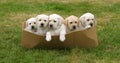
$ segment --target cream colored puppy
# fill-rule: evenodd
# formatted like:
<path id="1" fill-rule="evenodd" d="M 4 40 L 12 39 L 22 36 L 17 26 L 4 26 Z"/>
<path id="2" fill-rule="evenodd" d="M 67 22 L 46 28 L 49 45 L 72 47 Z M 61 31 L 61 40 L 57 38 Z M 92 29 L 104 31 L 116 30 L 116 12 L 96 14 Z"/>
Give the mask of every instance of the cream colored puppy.
<path id="1" fill-rule="evenodd" d="M 31 18 L 26 21 L 26 26 L 25 30 L 33 33 L 36 33 L 37 29 L 36 21 L 35 18 Z"/>
<path id="2" fill-rule="evenodd" d="M 36 32 L 40 35 L 45 35 L 48 30 L 48 22 L 49 24 L 48 17 L 50 17 L 44 14 L 39 14 L 41 15 L 36 16 L 37 27 L 38 31 Z"/>
<path id="3" fill-rule="evenodd" d="M 85 29 L 90 28 L 95 25 L 95 19 L 93 14 L 91 13 L 86 13 L 82 15 L 79 19 L 80 23 L 81 23 L 83 28 Z"/>
<path id="4" fill-rule="evenodd" d="M 73 15 L 70 16 L 65 19 L 65 24 L 67 29 L 67 33 L 68 32 L 79 30 L 79 25 L 78 21 L 79 23 L 78 19 L 79 21 L 78 17 L 77 17 Z"/>
<path id="5" fill-rule="evenodd" d="M 63 23 L 64 19 L 59 15 L 55 14 L 51 14 L 49 17 L 49 26 L 48 24 L 49 30 L 46 34 L 46 41 L 51 41 L 52 38 L 51 37 L 55 35 L 59 35 L 60 42 L 61 40 L 63 42 L 65 39 L 66 29 L 64 24 Z"/>

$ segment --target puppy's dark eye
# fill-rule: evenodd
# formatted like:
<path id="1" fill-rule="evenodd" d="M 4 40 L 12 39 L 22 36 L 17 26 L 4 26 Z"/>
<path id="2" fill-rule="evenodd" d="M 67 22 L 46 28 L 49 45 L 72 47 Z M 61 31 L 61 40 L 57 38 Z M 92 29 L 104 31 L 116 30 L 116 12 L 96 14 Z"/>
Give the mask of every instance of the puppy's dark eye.
<path id="1" fill-rule="evenodd" d="M 38 20 L 41 21 L 41 20 L 42 19 Z"/>
<path id="2" fill-rule="evenodd" d="M 33 23 L 36 24 L 36 22 Z"/>
<path id="3" fill-rule="evenodd" d="M 69 23 L 72 24 L 72 22 Z"/>
<path id="4" fill-rule="evenodd" d="M 74 22 L 77 23 L 77 21 Z"/>
<path id="5" fill-rule="evenodd" d="M 86 20 L 89 21 L 89 19 Z"/>
<path id="6" fill-rule="evenodd" d="M 28 24 L 31 25 L 31 23 Z"/>
<path id="7" fill-rule="evenodd" d="M 56 22 L 55 19 L 54 22 Z"/>
<path id="8" fill-rule="evenodd" d="M 44 20 L 45 23 L 47 20 Z"/>
<path id="9" fill-rule="evenodd" d="M 92 20 L 94 20 L 93 18 Z"/>

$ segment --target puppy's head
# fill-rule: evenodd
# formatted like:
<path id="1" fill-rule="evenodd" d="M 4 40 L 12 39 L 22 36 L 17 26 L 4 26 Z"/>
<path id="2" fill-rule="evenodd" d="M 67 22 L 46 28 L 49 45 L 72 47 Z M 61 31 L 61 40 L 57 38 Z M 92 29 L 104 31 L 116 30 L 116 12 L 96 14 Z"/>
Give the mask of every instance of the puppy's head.
<path id="1" fill-rule="evenodd" d="M 95 20 L 94 15 L 90 13 L 87 13 L 83 15 L 83 19 L 82 23 L 86 26 L 88 26 L 88 25 L 92 27 L 93 26 L 95 25 Z"/>
<path id="2" fill-rule="evenodd" d="M 65 24 L 68 28 L 70 30 L 77 30 L 79 25 L 78 23 L 79 21 L 78 22 L 78 17 L 77 17 L 73 15 L 70 16 L 65 19 Z"/>
<path id="3" fill-rule="evenodd" d="M 48 16 L 44 14 L 40 14 L 42 15 L 38 15 L 36 18 L 38 28 L 44 28 L 48 26 L 48 21 L 49 23 L 48 18 Z"/>
<path id="4" fill-rule="evenodd" d="M 61 26 L 64 20 L 62 17 L 56 14 L 51 14 L 49 17 L 49 28 L 54 29 L 55 29 Z"/>
<path id="5" fill-rule="evenodd" d="M 36 21 L 35 18 L 31 18 L 27 20 L 26 23 L 27 28 L 28 28 L 33 31 L 36 31 L 37 27 L 36 25 Z"/>

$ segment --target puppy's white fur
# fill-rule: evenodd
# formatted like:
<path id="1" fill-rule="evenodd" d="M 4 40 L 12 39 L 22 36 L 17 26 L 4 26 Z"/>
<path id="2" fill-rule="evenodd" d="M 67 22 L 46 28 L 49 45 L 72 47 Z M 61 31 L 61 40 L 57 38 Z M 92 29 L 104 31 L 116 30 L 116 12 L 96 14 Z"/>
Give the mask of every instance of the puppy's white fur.
<path id="1" fill-rule="evenodd" d="M 73 15 L 70 16 L 66 18 L 64 23 L 65 23 L 67 30 L 67 32 L 75 31 L 79 30 L 79 22 L 78 24 L 79 20 L 78 17 L 77 17 Z"/>
<path id="2" fill-rule="evenodd" d="M 37 28 L 38 29 L 37 33 L 40 35 L 45 35 L 48 30 L 48 22 L 49 24 L 48 18 L 50 17 L 44 14 L 39 14 L 41 15 L 36 16 Z"/>
<path id="3" fill-rule="evenodd" d="M 35 18 L 31 18 L 26 21 L 26 26 L 25 30 L 33 33 L 36 33 L 37 29 L 36 20 Z"/>
<path id="4" fill-rule="evenodd" d="M 65 39 L 66 29 L 64 24 L 63 23 L 64 19 L 59 15 L 55 14 L 51 14 L 49 17 L 49 26 L 48 24 L 49 30 L 46 34 L 46 41 L 51 41 L 52 38 L 50 37 L 54 35 L 59 35 L 60 42 L 61 40 L 63 42 Z"/>
<path id="5" fill-rule="evenodd" d="M 91 13 L 86 13 L 82 15 L 79 19 L 79 20 L 82 25 L 81 27 L 80 25 L 80 28 L 85 29 L 90 28 L 95 25 L 95 18 L 93 14 Z"/>

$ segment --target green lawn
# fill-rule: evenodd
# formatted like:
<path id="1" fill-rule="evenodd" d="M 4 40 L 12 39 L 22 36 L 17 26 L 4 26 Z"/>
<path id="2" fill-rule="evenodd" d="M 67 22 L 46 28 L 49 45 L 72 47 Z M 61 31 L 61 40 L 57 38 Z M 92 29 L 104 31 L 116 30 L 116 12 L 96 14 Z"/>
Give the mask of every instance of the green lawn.
<path id="1" fill-rule="evenodd" d="M 60 2 L 57 0 L 46 0 L 42 1 L 34 0 L 0 0 L 0 63 L 120 63 L 120 1 L 118 0 L 80 0 L 82 1 L 76 0 L 68 0 L 70 1 L 65 0 L 61 0 L 61 2 Z M 63 16 L 64 17 L 66 17 L 73 14 L 79 17 L 81 15 L 86 12 L 90 12 L 94 14 L 96 18 L 97 22 L 97 31 L 99 42 L 99 46 L 95 48 L 85 49 L 87 48 L 81 48 L 61 49 L 50 49 L 52 50 L 46 49 L 40 49 L 42 48 L 34 49 L 28 49 L 24 48 L 20 45 L 21 39 L 21 34 L 22 34 L 21 30 L 21 26 L 24 21 L 29 18 L 32 17 L 37 16 L 35 15 L 43 13 L 46 14 L 57 13 Z"/>

